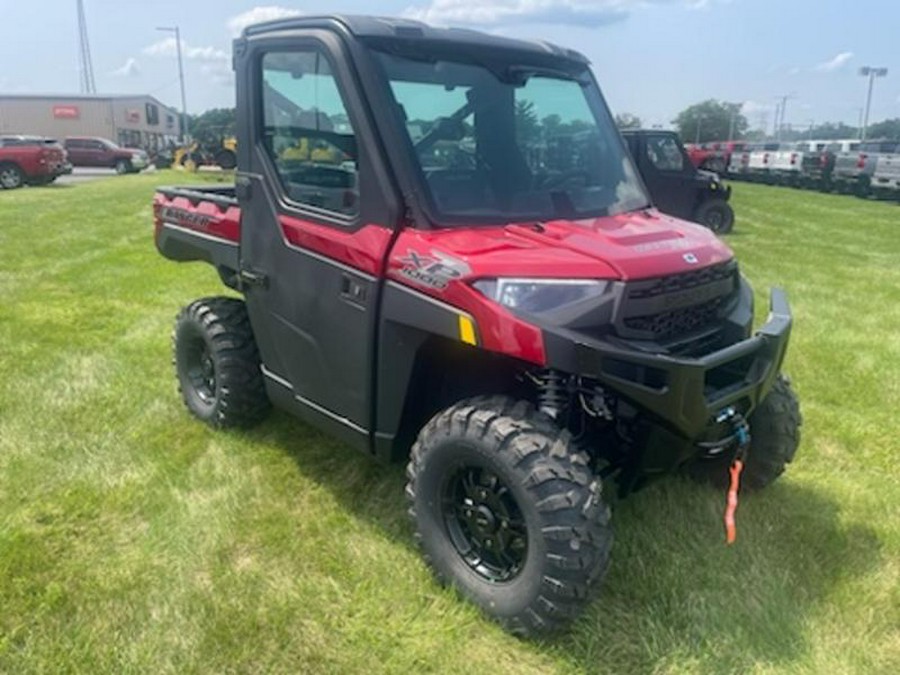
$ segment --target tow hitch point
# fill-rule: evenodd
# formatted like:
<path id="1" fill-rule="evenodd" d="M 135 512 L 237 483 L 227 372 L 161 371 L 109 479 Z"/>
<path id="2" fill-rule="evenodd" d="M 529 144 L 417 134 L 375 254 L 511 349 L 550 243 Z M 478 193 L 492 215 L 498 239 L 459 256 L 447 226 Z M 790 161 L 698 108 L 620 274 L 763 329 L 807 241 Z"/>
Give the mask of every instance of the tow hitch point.
<path id="1" fill-rule="evenodd" d="M 734 457 L 729 468 L 729 485 L 724 516 L 724 521 L 726 536 L 726 543 L 731 546 L 736 540 L 736 523 L 735 516 L 738 505 L 738 494 L 740 486 L 740 478 L 750 441 L 749 425 L 743 416 L 732 407 L 727 407 L 716 416 L 716 423 L 730 422 L 734 430 L 734 438 L 737 445 Z"/>

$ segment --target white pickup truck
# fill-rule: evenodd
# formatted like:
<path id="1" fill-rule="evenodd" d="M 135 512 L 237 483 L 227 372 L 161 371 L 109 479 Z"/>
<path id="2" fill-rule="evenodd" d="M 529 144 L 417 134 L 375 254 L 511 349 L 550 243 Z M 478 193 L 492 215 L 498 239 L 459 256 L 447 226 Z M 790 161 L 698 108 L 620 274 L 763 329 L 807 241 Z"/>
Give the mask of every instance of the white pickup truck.
<path id="1" fill-rule="evenodd" d="M 837 191 L 865 196 L 870 192 L 878 158 L 883 154 L 893 154 L 897 146 L 897 141 L 866 141 L 860 143 L 857 149 L 852 149 L 846 152 L 836 152 L 832 182 Z"/>
<path id="2" fill-rule="evenodd" d="M 803 166 L 806 155 L 822 151 L 826 144 L 820 141 L 803 141 L 799 142 L 783 143 L 769 156 L 768 167 L 774 183 L 798 187 L 804 184 Z"/>
<path id="3" fill-rule="evenodd" d="M 900 143 L 891 153 L 882 153 L 877 156 L 874 172 L 871 181 L 872 192 L 878 196 L 895 199 L 900 198 Z"/>
<path id="4" fill-rule="evenodd" d="M 773 153 L 779 149 L 779 143 L 758 143 L 747 147 L 749 151 L 747 163 L 747 176 L 750 180 L 767 183 L 772 183 L 774 176 L 771 171 L 771 161 Z"/>

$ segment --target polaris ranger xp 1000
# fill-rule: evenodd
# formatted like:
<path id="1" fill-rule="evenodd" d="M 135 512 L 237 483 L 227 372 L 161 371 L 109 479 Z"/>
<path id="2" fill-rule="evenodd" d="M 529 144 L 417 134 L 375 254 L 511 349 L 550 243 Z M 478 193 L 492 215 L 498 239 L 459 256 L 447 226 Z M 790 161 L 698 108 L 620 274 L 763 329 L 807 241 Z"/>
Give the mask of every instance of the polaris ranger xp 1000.
<path id="1" fill-rule="evenodd" d="M 729 488 L 729 538 L 738 485 L 760 489 L 780 475 L 798 447 L 798 403 L 780 372 L 792 323 L 784 293 L 772 290 L 769 320 L 753 332 L 753 295 L 729 249 L 706 228 L 662 214 L 650 202 L 584 56 L 564 48 L 401 20 L 359 17 L 302 17 L 248 27 L 233 45 L 237 92 L 238 162 L 235 187 L 161 188 L 154 202 L 156 246 L 170 260 L 210 262 L 234 295 L 197 300 L 180 311 L 173 336 L 177 379 L 188 410 L 215 428 L 258 423 L 273 404 L 381 459 L 408 461 L 407 499 L 424 556 L 440 580 L 452 585 L 515 633 L 529 635 L 555 629 L 577 614 L 607 567 L 612 541 L 610 514 L 601 485 L 613 482 L 623 496 L 657 475 L 680 472 Z"/>

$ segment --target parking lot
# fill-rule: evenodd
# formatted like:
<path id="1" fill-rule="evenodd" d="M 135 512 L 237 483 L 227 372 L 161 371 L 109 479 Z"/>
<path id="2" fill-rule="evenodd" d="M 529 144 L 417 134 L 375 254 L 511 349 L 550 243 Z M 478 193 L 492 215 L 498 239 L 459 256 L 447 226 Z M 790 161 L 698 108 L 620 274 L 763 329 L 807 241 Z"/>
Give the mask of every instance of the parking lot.
<path id="1" fill-rule="evenodd" d="M 59 185 L 80 184 L 117 176 L 115 169 L 91 168 L 84 168 L 76 167 L 71 174 L 60 176 L 56 181 Z"/>

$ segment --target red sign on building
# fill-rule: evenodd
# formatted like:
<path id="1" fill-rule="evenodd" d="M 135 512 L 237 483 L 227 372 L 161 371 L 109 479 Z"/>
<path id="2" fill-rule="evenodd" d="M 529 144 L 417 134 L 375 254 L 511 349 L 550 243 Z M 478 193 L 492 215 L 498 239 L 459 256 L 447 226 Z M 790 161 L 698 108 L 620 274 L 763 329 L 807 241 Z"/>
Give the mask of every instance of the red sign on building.
<path id="1" fill-rule="evenodd" d="M 79 119 L 80 115 L 80 110 L 78 106 L 70 105 L 57 105 L 52 108 L 54 118 L 61 119 Z"/>
<path id="2" fill-rule="evenodd" d="M 130 123 L 140 123 L 141 120 L 140 111 L 136 109 L 126 109 L 126 121 Z"/>

